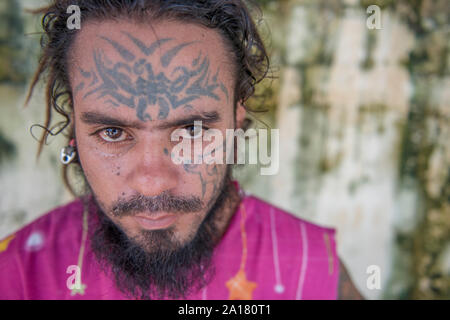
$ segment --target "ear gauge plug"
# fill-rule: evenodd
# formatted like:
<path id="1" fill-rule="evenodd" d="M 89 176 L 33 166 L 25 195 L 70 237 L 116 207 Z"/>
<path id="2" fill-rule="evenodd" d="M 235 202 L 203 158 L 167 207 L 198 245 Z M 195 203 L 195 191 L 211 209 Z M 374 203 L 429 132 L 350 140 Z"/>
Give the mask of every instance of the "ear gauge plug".
<path id="1" fill-rule="evenodd" d="M 69 143 L 69 145 L 62 148 L 61 150 L 60 157 L 60 161 L 65 165 L 66 165 L 72 162 L 76 155 L 75 145 L 75 141 L 73 138 Z"/>

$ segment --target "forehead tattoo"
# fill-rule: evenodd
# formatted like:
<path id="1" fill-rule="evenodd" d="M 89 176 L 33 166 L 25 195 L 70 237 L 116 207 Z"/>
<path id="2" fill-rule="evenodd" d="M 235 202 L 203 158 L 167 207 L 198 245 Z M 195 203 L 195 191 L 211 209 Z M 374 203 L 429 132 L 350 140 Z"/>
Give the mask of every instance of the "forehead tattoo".
<path id="1" fill-rule="evenodd" d="M 200 52 L 196 58 L 189 64 L 176 66 L 170 71 L 170 67 L 174 58 L 187 47 L 192 46 L 196 42 L 175 43 L 175 39 L 167 38 L 160 39 L 147 46 L 143 41 L 126 32 L 121 32 L 128 37 L 129 43 L 120 43 L 105 36 L 98 36 L 99 41 L 105 41 L 120 55 L 120 60 L 114 63 L 109 60 L 101 49 L 94 49 L 92 54 L 95 66 L 92 70 L 84 70 L 78 68 L 83 80 L 75 87 L 74 94 L 79 91 L 85 91 L 83 99 L 94 94 L 99 98 L 107 98 L 106 102 L 115 107 L 124 106 L 134 109 L 139 120 L 144 121 L 151 121 L 152 117 L 147 111 L 151 108 L 158 108 L 157 118 L 161 120 L 166 119 L 172 109 L 180 107 L 192 108 L 191 103 L 202 97 L 208 97 L 220 101 L 219 92 L 222 91 L 228 100 L 228 92 L 224 84 L 218 80 L 219 67 L 213 74 L 210 70 L 210 61 L 208 57 Z M 147 60 L 159 47 L 162 53 L 159 60 L 163 70 L 156 75 L 153 65 Z M 140 58 L 129 50 L 130 46 L 135 46 L 140 54 Z"/>

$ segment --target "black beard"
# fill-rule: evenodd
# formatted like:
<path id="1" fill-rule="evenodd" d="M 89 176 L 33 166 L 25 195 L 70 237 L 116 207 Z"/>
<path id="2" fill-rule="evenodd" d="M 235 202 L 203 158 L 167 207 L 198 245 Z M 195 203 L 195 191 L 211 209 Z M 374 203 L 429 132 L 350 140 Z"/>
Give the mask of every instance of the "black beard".
<path id="1" fill-rule="evenodd" d="M 96 204 L 98 217 L 97 226 L 91 237 L 91 248 L 105 273 L 111 272 L 120 291 L 130 298 L 141 299 L 180 299 L 198 291 L 210 282 L 215 272 L 211 262 L 218 232 L 216 225 L 218 213 L 222 212 L 224 205 L 230 197 L 232 185 L 228 169 L 227 173 L 216 196 L 216 200 L 200 225 L 195 235 L 187 243 L 182 244 L 175 241 L 171 230 L 143 231 L 137 238 L 130 238 L 101 210 L 100 206 Z M 145 249 L 150 246 L 152 250 Z M 146 247 L 145 243 L 151 244 Z"/>

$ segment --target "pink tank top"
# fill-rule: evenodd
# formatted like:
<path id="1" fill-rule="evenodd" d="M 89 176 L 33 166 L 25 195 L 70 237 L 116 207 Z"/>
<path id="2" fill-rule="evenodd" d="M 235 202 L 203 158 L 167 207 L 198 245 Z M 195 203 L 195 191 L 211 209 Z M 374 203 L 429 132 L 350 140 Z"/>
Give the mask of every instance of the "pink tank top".
<path id="1" fill-rule="evenodd" d="M 196 299 L 336 299 L 339 270 L 339 265 L 335 240 L 335 230 L 322 227 L 298 218 L 255 197 L 246 195 L 231 220 L 229 226 L 214 252 L 213 261 L 215 268 L 215 276 L 208 285 L 187 299 Z M 123 299 L 127 298 L 115 287 L 114 281 L 99 269 L 90 247 L 87 232 L 83 232 L 83 204 L 77 200 L 45 215 L 13 234 L 0 241 L 0 299 Z M 69 289 L 68 285 L 73 269 L 69 270 L 70 266 L 80 266 L 81 286 L 76 289 Z"/>

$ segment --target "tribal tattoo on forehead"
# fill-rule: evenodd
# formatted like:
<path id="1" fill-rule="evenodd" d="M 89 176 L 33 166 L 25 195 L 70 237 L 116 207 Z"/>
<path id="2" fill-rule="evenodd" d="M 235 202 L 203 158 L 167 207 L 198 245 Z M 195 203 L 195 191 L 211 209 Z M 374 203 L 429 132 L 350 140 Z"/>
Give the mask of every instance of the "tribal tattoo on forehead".
<path id="1" fill-rule="evenodd" d="M 75 87 L 74 94 L 82 90 L 87 90 L 83 98 L 96 94 L 98 98 L 109 98 L 106 102 L 116 107 L 123 105 L 136 110 L 137 117 L 142 121 L 152 121 L 151 115 L 147 112 L 147 108 L 159 107 L 157 118 L 162 120 L 167 118 L 171 109 L 176 109 L 182 106 L 186 108 L 192 108 L 191 103 L 202 97 L 208 97 L 220 101 L 219 92 L 223 92 L 228 101 L 229 97 L 228 92 L 224 84 L 218 80 L 219 67 L 213 75 L 210 70 L 210 60 L 200 52 L 197 58 L 193 60 L 189 66 L 185 65 L 176 66 L 172 71 L 168 70 L 174 58 L 185 48 L 194 44 L 195 42 L 186 42 L 170 46 L 175 40 L 171 38 L 159 39 L 148 46 L 128 32 L 122 32 L 130 41 L 130 45 L 135 45 L 144 56 L 149 57 L 158 49 L 162 49 L 160 63 L 164 71 L 155 74 L 153 65 L 144 58 L 139 58 L 126 48 L 126 45 L 104 36 L 98 36 L 101 40 L 109 43 L 123 60 L 115 63 L 111 62 L 101 49 L 94 50 L 93 55 L 95 66 L 93 70 L 87 71 L 80 69 L 80 74 L 84 80 Z"/>

